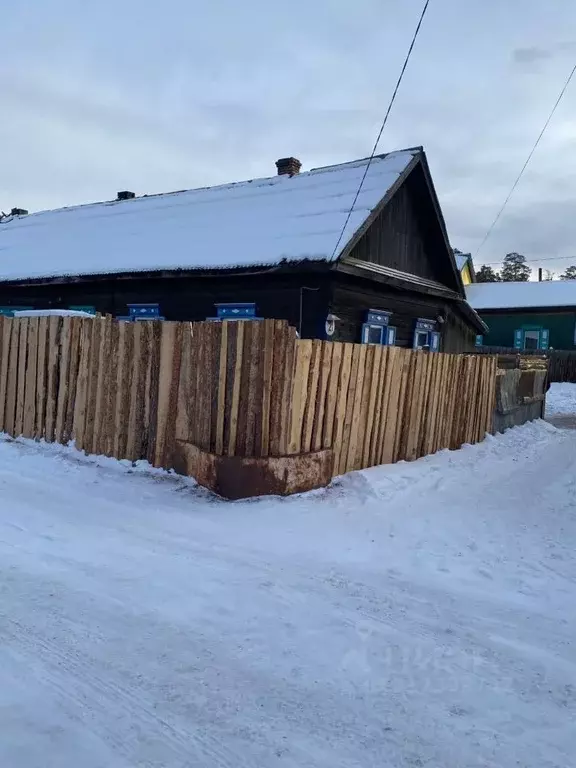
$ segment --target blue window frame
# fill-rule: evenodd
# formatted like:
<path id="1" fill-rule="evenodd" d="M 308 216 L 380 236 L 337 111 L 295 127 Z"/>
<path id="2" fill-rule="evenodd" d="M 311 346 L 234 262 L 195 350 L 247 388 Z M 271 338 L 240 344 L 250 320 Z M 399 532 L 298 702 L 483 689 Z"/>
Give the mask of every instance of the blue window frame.
<path id="1" fill-rule="evenodd" d="M 514 347 L 517 349 L 532 349 L 547 350 L 549 347 L 549 330 L 541 327 L 533 326 L 525 326 L 514 331 Z"/>
<path id="2" fill-rule="evenodd" d="M 147 321 L 164 320 L 164 317 L 160 315 L 160 311 L 159 304 L 155 303 L 143 303 L 141 304 L 128 304 L 129 318 L 132 321 Z"/>
<path id="3" fill-rule="evenodd" d="M 362 335 L 361 337 L 362 343 L 369 344 L 394 345 L 396 340 L 396 327 L 388 325 L 392 313 L 385 311 L 369 309 L 366 315 L 366 321 L 362 326 Z"/>
<path id="4" fill-rule="evenodd" d="M 235 320 L 258 320 L 262 318 L 256 316 L 256 304 L 247 302 L 231 303 L 215 303 L 216 313 L 216 317 L 207 317 L 206 320 L 214 321 Z"/>
<path id="5" fill-rule="evenodd" d="M 432 352 L 440 352 L 441 335 L 436 329 L 436 322 L 425 318 L 419 318 L 416 320 L 413 338 L 413 349 L 426 350 Z"/>

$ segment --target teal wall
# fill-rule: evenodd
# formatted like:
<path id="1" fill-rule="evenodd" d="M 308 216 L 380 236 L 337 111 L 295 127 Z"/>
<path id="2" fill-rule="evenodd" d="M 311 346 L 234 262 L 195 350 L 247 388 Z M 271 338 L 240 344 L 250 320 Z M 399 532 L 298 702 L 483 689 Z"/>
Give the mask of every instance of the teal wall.
<path id="1" fill-rule="evenodd" d="M 513 312 L 502 314 L 478 311 L 480 315 L 489 328 L 489 332 L 484 335 L 483 345 L 514 347 L 514 330 L 527 326 L 536 328 L 540 327 L 549 330 L 549 346 L 555 349 L 570 350 L 575 348 L 574 341 L 574 336 L 576 321 L 576 310 L 569 312 L 546 312 L 540 311 L 519 313 Z"/>

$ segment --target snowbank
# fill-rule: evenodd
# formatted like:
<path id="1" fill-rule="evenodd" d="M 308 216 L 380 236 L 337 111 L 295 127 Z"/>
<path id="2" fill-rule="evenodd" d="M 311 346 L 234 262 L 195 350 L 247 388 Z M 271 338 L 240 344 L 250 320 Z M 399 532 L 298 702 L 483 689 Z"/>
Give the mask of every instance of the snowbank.
<path id="1" fill-rule="evenodd" d="M 574 477 L 576 473 L 576 434 L 537 421 L 457 452 L 444 452 L 417 462 L 365 470 L 339 479 L 329 489 L 295 498 L 225 504 L 181 478 L 104 458 L 86 458 L 68 448 L 39 446 L 29 441 L 0 441 L 0 567 L 2 664 L 0 668 L 0 765 L 29 767 L 44 766 L 185 766 L 319 768 L 449 767 L 537 768 L 572 765 L 576 746 L 576 654 Z"/>
<path id="2" fill-rule="evenodd" d="M 546 416 L 572 414 L 576 415 L 576 384 L 568 383 L 552 383 L 546 399 Z"/>

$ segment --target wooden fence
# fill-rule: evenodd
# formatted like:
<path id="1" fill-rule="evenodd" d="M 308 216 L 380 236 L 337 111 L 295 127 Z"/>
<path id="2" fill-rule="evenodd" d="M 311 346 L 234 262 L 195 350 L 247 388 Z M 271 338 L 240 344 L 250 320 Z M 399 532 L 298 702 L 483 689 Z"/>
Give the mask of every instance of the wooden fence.
<path id="1" fill-rule="evenodd" d="M 548 374 L 550 382 L 567 382 L 576 383 L 576 350 L 551 350 L 547 351 L 539 350 L 517 350 L 513 348 L 484 346 L 477 348 L 477 353 L 482 354 L 496 355 L 510 359 L 514 356 L 518 361 L 528 359 L 531 357 L 545 357 L 548 361 Z M 505 367 L 521 367 L 520 362 L 516 366 L 508 365 Z"/>
<path id="2" fill-rule="evenodd" d="M 497 361 L 494 357 L 435 354 L 389 347 L 296 339 L 295 330 L 282 321 L 268 320 L 215 323 L 119 322 L 108 318 L 44 318 L 0 319 L 0 430 L 12 435 L 65 443 L 71 440 L 83 451 L 133 460 L 146 459 L 156 467 L 177 467 L 178 446 L 184 441 L 214 456 L 244 458 L 301 455 L 330 449 L 334 454 L 333 474 L 404 459 L 411 460 L 438 450 L 480 441 L 492 429 Z"/>

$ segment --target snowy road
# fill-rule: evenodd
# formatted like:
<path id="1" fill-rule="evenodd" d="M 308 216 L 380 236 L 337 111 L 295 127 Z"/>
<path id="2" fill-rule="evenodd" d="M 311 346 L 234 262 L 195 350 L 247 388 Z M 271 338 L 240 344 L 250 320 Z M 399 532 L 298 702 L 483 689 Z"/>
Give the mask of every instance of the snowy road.
<path id="1" fill-rule="evenodd" d="M 573 764 L 576 747 L 576 431 L 558 431 L 540 421 L 463 451 L 351 475 L 326 492 L 291 500 L 224 504 L 174 478 L 146 475 L 105 460 L 91 463 L 66 449 L 39 448 L 28 443 L 0 442 L 0 765 L 9 768 L 242 767 L 453 768 L 562 768 Z"/>

